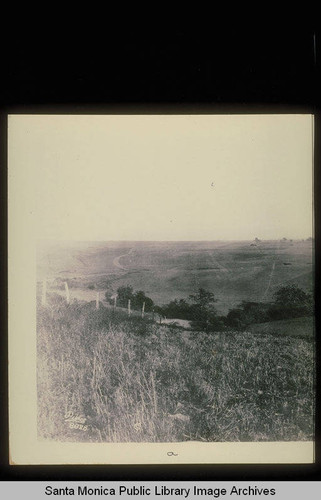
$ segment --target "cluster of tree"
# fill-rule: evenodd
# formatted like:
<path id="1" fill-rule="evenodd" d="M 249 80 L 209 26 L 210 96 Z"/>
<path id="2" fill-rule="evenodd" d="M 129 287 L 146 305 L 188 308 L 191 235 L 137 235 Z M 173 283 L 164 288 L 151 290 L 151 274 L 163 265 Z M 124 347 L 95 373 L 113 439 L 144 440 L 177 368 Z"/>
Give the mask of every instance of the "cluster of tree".
<path id="1" fill-rule="evenodd" d="M 127 308 L 129 299 L 131 304 L 131 309 L 140 310 L 145 302 L 145 312 L 154 311 L 164 318 L 190 320 L 192 329 L 206 331 L 219 331 L 231 328 L 241 330 L 252 324 L 284 319 L 313 315 L 313 297 L 295 285 L 284 286 L 278 289 L 274 295 L 273 302 L 268 303 L 244 301 L 235 308 L 229 310 L 226 316 L 219 315 L 215 307 L 216 300 L 214 294 L 200 287 L 196 294 L 190 295 L 188 299 L 176 299 L 162 306 L 156 306 L 151 298 L 145 295 L 144 291 L 134 291 L 132 286 L 127 285 L 117 288 L 117 306 Z M 112 304 L 114 300 L 106 291 L 106 299 Z"/>
<path id="2" fill-rule="evenodd" d="M 189 301 L 184 299 L 174 300 L 163 306 L 155 308 L 158 313 L 169 318 L 186 319 L 191 321 L 191 328 L 206 331 L 219 331 L 228 328 L 243 329 L 251 324 L 284 319 L 288 319 L 305 316 L 313 314 L 313 297 L 295 285 L 290 285 L 279 288 L 274 295 L 273 302 L 269 303 L 243 301 L 239 306 L 230 310 L 226 316 L 219 316 L 214 305 L 217 301 L 212 293 L 200 288 L 197 294 L 189 296 Z"/>
<path id="3" fill-rule="evenodd" d="M 254 323 L 259 323 L 269 321 L 268 312 L 270 305 L 265 303 L 256 302 L 242 301 L 242 303 L 238 305 L 238 307 L 231 309 L 225 318 L 224 322 L 226 326 L 238 329 L 242 329 L 247 326 Z"/>
<path id="4" fill-rule="evenodd" d="M 189 301 L 182 299 L 178 300 L 176 299 L 161 307 L 154 308 L 163 317 L 179 319 L 185 319 L 191 321 L 191 325 L 193 329 L 207 331 L 216 331 L 224 328 L 223 318 L 217 314 L 214 304 L 218 301 L 215 299 L 214 294 L 202 288 L 199 288 L 198 292 L 189 296 Z"/>
<path id="5" fill-rule="evenodd" d="M 274 301 L 269 310 L 269 315 L 271 319 L 284 319 L 312 315 L 314 311 L 314 301 L 312 295 L 307 293 L 295 285 L 289 285 L 278 289 L 274 295 Z"/>
<path id="6" fill-rule="evenodd" d="M 154 303 L 152 299 L 145 295 L 145 292 L 140 290 L 135 292 L 134 291 L 133 287 L 129 285 L 118 287 L 117 292 L 117 306 L 127 308 L 128 306 L 128 302 L 130 299 L 131 308 L 135 310 L 139 310 L 143 307 L 143 303 L 145 303 L 145 311 L 148 312 L 153 310 Z M 112 305 L 113 299 L 108 292 L 106 292 L 106 298 Z"/>
<path id="7" fill-rule="evenodd" d="M 305 292 L 296 285 L 290 285 L 279 288 L 274 295 L 272 303 L 248 302 L 243 302 L 236 308 L 230 310 L 226 317 L 226 326 L 238 328 L 244 328 L 249 325 L 255 323 L 259 323 L 277 320 L 290 319 L 299 317 L 308 316 L 313 314 L 313 299 L 312 295 Z"/>

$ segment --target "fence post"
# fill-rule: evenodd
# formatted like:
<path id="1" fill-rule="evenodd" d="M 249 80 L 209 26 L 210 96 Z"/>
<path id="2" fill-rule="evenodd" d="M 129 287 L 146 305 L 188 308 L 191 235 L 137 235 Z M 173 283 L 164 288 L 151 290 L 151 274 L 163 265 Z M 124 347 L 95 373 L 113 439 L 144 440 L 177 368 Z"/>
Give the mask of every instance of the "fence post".
<path id="1" fill-rule="evenodd" d="M 114 312 L 116 310 L 117 298 L 117 296 L 114 296 Z"/>
<path id="2" fill-rule="evenodd" d="M 96 297 L 96 310 L 100 309 L 99 308 L 99 302 L 100 296 L 100 292 L 97 292 Z"/>
<path id="3" fill-rule="evenodd" d="M 61 359 L 61 378 L 63 382 L 64 380 L 65 371 L 64 368 L 64 355 L 62 352 Z"/>
<path id="4" fill-rule="evenodd" d="M 141 317 L 144 318 L 145 304 L 145 302 L 143 302 L 142 309 Z"/>
<path id="5" fill-rule="evenodd" d="M 91 383 L 92 387 L 95 387 L 96 381 L 96 357 L 94 354 L 93 363 L 93 372 L 92 379 Z"/>
<path id="6" fill-rule="evenodd" d="M 43 280 L 42 295 L 42 305 L 45 306 L 46 306 L 47 303 L 46 298 L 47 283 L 46 279 Z"/>
<path id="7" fill-rule="evenodd" d="M 130 318 L 131 312 L 131 301 L 129 298 L 128 303 L 128 315 Z"/>
<path id="8" fill-rule="evenodd" d="M 70 296 L 69 291 L 68 284 L 67 282 L 63 283 L 65 284 L 66 298 L 67 304 L 71 303 L 70 302 Z"/>

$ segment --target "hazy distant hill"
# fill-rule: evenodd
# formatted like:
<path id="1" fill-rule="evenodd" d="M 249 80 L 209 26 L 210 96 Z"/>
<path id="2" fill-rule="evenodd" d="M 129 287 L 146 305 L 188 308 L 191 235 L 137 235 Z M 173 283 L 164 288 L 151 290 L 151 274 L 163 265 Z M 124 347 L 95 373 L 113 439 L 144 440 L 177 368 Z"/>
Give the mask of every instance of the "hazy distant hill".
<path id="1" fill-rule="evenodd" d="M 114 291 L 123 284 L 131 284 L 135 290 L 143 290 L 158 304 L 163 304 L 173 299 L 186 297 L 200 287 L 207 289 L 213 292 L 218 300 L 217 309 L 223 313 L 243 300 L 263 301 L 270 299 L 277 287 L 286 284 L 296 284 L 311 293 L 313 284 L 313 250 L 311 241 L 287 241 L 254 241 L 225 242 L 221 241 L 207 242 L 79 242 L 75 243 L 65 242 L 42 245 L 39 249 L 37 257 L 37 275 L 39 281 L 46 277 L 70 280 L 70 285 L 77 299 L 77 292 L 90 287 L 103 291 L 108 289 Z"/>

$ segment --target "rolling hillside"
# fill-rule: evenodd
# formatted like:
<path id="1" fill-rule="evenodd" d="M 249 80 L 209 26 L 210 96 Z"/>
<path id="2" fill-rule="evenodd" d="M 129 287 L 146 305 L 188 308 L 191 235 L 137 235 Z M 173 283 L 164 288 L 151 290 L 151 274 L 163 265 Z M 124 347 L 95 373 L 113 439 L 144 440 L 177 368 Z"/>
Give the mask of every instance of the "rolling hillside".
<path id="1" fill-rule="evenodd" d="M 278 287 L 294 283 L 309 293 L 313 289 L 313 250 L 311 241 L 287 241 L 239 242 L 96 242 L 74 244 L 66 243 L 44 248 L 38 253 L 37 264 L 38 282 L 47 277 L 49 289 L 59 293 L 63 291 L 62 283 L 67 280 L 71 291 L 71 296 L 83 300 L 94 300 L 95 290 L 115 292 L 120 285 L 130 284 L 136 290 L 142 290 L 153 299 L 155 303 L 161 305 L 176 298 L 186 298 L 198 288 L 202 287 L 213 292 L 218 300 L 216 305 L 219 312 L 223 314 L 243 300 L 262 301 L 269 301 Z"/>

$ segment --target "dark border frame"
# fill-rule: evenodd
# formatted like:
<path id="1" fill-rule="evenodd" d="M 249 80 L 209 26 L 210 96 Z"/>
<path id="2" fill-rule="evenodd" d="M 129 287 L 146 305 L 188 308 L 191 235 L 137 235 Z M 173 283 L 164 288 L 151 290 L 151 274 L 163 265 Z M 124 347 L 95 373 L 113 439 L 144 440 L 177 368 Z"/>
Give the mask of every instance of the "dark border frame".
<path id="1" fill-rule="evenodd" d="M 119 81 L 124 84 L 113 98 L 98 81 L 98 93 L 94 77 L 85 87 L 74 75 L 66 74 L 62 85 L 53 79 L 48 86 L 42 87 L 40 82 L 33 87 L 36 78 L 26 79 L 22 71 L 8 78 L 7 91 L 1 105 L 1 144 L 0 183 L 1 251 L 0 255 L 2 291 L 8 289 L 7 274 L 7 115 L 17 113 L 78 114 L 247 114 L 311 113 L 315 115 L 315 134 L 314 185 L 315 219 L 316 279 L 315 293 L 317 305 L 320 298 L 320 220 L 321 214 L 320 187 L 321 183 L 320 164 L 321 115 L 316 92 L 316 46 L 315 35 L 309 33 L 305 54 L 310 63 L 299 66 L 300 79 L 296 80 L 289 64 L 279 76 L 261 70 L 262 86 L 255 91 L 256 80 L 252 77 L 260 54 L 256 50 L 239 89 L 229 86 L 224 92 L 224 80 L 210 88 L 208 73 L 198 78 L 195 90 L 189 81 L 185 94 L 179 93 L 175 84 L 167 92 L 156 85 L 156 92 L 146 98 L 140 85 L 148 76 L 148 67 L 145 74 L 140 68 L 139 78 L 131 88 L 127 86 L 126 71 L 110 84 L 109 89 L 115 89 Z M 316 406 L 316 463 L 309 465 L 304 464 L 288 465 L 269 464 L 219 465 L 173 465 L 39 466 L 10 466 L 8 460 L 8 407 L 7 403 L 8 389 L 7 364 L 7 293 L 1 301 L 2 334 L 0 338 L 0 373 L 1 377 L 0 396 L 0 452 L 0 479 L 9 481 L 18 480 L 66 481 L 73 480 L 143 481 L 154 480 L 162 481 L 181 480 L 257 481 L 261 480 L 284 481 L 321 480 L 321 454 L 320 405 Z M 320 340 L 316 340 L 317 383 L 316 402 L 320 401 Z M 236 80 L 241 72 L 241 66 L 235 72 L 233 65 L 226 77 Z M 166 76 L 168 68 L 166 59 L 156 69 Z M 316 309 L 316 332 L 320 332 L 320 312 Z M 202 56 L 201 68 L 209 62 L 210 52 Z M 71 89 L 74 84 L 76 89 L 75 97 L 71 97 Z M 220 65 L 226 68 L 227 64 L 223 58 Z M 179 77 L 183 82 L 185 74 L 183 70 Z M 294 54 L 290 63 L 296 62 Z M 171 50 L 170 42 L 165 48 Z M 280 63 L 275 70 L 282 69 Z"/>

